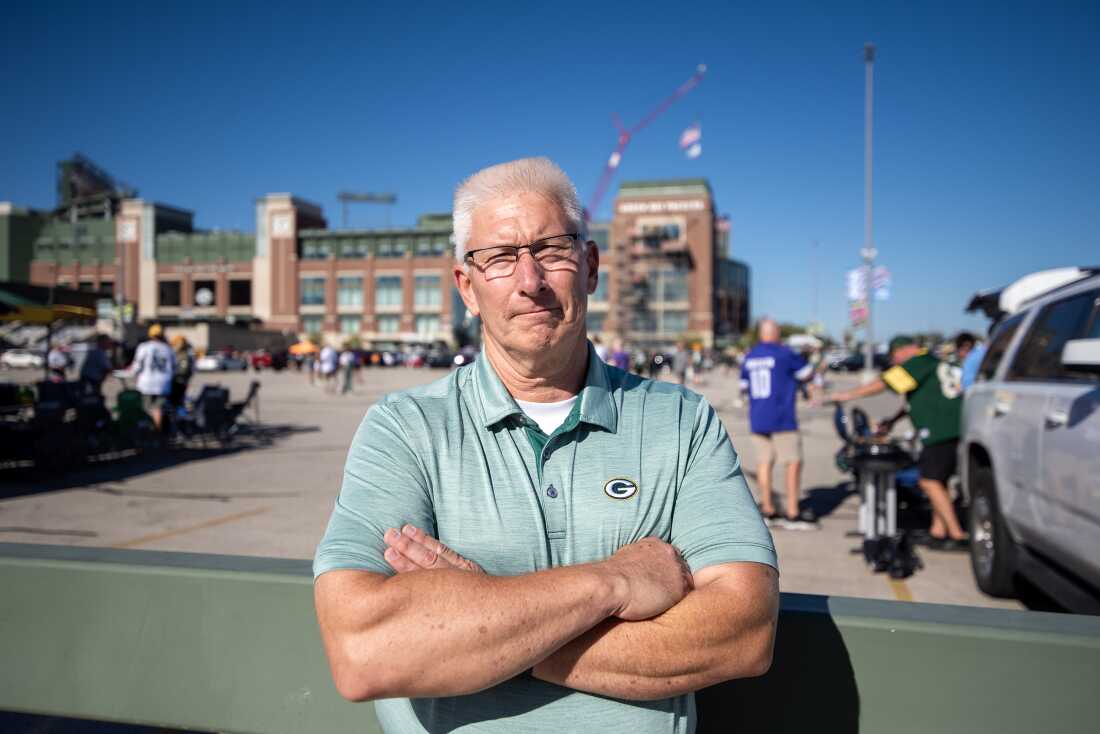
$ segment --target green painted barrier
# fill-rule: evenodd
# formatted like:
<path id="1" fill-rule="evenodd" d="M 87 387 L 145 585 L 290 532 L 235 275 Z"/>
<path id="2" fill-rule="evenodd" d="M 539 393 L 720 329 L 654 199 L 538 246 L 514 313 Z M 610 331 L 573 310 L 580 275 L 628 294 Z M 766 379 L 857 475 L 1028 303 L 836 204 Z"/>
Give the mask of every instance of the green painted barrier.
<path id="1" fill-rule="evenodd" d="M 313 614 L 310 570 L 307 561 L 31 545 L 0 544 L 0 710 L 223 732 L 380 732 L 370 704 L 351 704 L 340 699 L 330 680 Z M 698 693 L 699 732 L 950 732 L 1094 732 L 1100 720 L 1100 618 L 784 594 L 774 664 L 767 676 L 719 685 Z"/>

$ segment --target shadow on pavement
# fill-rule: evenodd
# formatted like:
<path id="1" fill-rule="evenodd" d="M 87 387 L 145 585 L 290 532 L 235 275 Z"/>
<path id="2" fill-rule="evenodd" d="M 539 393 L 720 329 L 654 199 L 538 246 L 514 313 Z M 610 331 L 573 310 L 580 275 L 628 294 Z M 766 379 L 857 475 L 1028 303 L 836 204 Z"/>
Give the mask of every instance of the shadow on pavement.
<path id="1" fill-rule="evenodd" d="M 53 474 L 32 469 L 17 469 L 0 472 L 0 500 L 39 493 L 77 488 L 84 488 L 111 493 L 127 494 L 131 491 L 98 487 L 97 485 L 124 482 L 134 477 L 187 463 L 206 460 L 274 446 L 289 436 L 320 431 L 320 427 L 288 424 L 269 424 L 256 426 L 244 426 L 227 445 L 192 445 L 149 451 L 134 456 L 95 462 L 63 474 Z M 172 498 L 195 499 L 221 499 L 208 493 L 183 494 L 172 493 Z M 142 496 L 165 496 L 156 493 L 146 492 Z"/>
<path id="2" fill-rule="evenodd" d="M 807 490 L 805 498 L 801 504 L 811 509 L 818 518 L 824 518 L 831 514 L 850 496 L 856 491 L 850 482 L 842 482 L 834 486 L 815 487 Z"/>

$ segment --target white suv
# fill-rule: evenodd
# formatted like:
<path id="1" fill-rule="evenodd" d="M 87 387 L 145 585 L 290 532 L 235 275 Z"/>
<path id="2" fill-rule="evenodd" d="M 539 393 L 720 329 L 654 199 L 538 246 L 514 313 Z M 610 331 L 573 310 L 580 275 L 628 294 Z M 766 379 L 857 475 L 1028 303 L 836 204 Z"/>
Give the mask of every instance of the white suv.
<path id="1" fill-rule="evenodd" d="M 1081 277 L 1024 303 L 994 331 L 974 384 L 965 395 L 959 459 L 963 483 L 970 497 L 972 568 L 980 589 L 994 596 L 1015 596 L 1017 576 L 1023 576 L 1071 610 L 1100 613 L 1100 274 L 1084 270 Z"/>

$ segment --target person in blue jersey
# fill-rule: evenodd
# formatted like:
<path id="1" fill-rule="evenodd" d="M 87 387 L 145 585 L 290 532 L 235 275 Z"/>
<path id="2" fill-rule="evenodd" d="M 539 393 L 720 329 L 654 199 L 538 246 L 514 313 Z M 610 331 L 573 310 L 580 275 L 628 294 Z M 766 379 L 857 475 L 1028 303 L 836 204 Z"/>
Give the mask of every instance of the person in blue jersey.
<path id="1" fill-rule="evenodd" d="M 741 390 L 748 393 L 750 426 L 757 460 L 757 482 L 759 490 L 761 512 L 770 523 L 789 529 L 807 530 L 819 527 L 811 508 L 799 508 L 802 461 L 802 448 L 796 413 L 796 401 L 799 385 L 813 378 L 813 368 L 804 357 L 780 343 L 780 328 L 774 320 L 764 318 L 759 325 L 759 342 L 746 356 L 741 367 Z M 777 462 L 785 466 L 786 486 L 785 513 L 781 515 L 775 508 L 772 493 L 772 471 Z"/>
<path id="2" fill-rule="evenodd" d="M 958 364 L 961 368 L 961 385 L 964 392 L 973 384 L 976 378 L 978 369 L 986 353 L 986 346 L 984 342 L 978 342 L 973 334 L 964 331 L 955 337 L 955 353 Z"/>

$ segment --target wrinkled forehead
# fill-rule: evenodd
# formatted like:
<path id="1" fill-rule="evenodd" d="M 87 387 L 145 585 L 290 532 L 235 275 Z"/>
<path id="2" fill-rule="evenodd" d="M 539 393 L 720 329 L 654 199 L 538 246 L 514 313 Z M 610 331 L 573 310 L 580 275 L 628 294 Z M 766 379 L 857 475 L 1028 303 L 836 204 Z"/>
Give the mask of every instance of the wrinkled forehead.
<path id="1" fill-rule="evenodd" d="M 569 220 L 561 206 L 550 197 L 537 193 L 523 192 L 496 197 L 488 200 L 473 210 L 471 220 L 471 244 L 476 247 L 484 244 L 529 242 L 542 237 L 568 233 L 570 229 Z"/>

